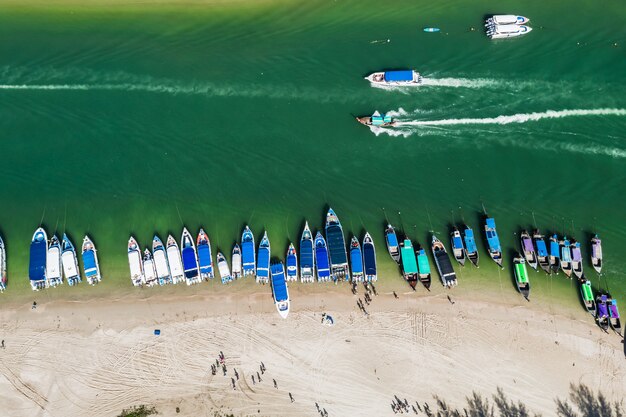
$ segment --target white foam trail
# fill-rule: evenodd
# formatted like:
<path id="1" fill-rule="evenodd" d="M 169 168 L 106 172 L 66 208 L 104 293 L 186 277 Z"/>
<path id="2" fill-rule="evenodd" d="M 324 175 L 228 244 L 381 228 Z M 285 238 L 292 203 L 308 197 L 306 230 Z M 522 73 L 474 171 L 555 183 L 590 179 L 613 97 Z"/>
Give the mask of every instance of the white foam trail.
<path id="1" fill-rule="evenodd" d="M 434 87 L 465 88 L 479 88 L 501 86 L 504 82 L 493 79 L 475 79 L 453 78 L 426 78 L 424 77 L 421 84 L 412 84 L 399 86 L 374 83 L 370 83 L 371 87 L 389 91 L 408 93 L 408 89 L 412 89 L 425 86 Z"/>
<path id="2" fill-rule="evenodd" d="M 420 126 L 424 125 L 433 126 L 462 125 L 472 125 L 495 124 L 504 125 L 516 123 L 523 123 L 545 119 L 555 119 L 567 117 L 584 116 L 603 116 L 607 115 L 622 116 L 626 116 L 626 109 L 608 108 L 602 109 L 584 109 L 562 110 L 557 111 L 553 110 L 549 110 L 544 112 L 524 113 L 511 115 L 503 115 L 492 118 L 473 118 L 451 119 L 424 121 L 398 121 L 396 126 Z"/>

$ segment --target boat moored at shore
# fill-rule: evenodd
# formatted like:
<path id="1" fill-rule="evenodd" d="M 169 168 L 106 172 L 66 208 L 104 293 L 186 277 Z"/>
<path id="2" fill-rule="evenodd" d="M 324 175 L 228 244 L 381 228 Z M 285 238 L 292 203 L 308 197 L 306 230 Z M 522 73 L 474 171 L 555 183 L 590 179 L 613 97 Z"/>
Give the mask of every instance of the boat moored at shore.
<path id="1" fill-rule="evenodd" d="M 315 261 L 317 268 L 317 274 L 318 282 L 326 282 L 331 280 L 330 272 L 330 268 L 328 252 L 327 244 L 324 238 L 320 232 L 317 232 L 315 239 Z"/>
<path id="2" fill-rule="evenodd" d="M 488 252 L 491 258 L 496 264 L 502 268 L 503 259 L 501 246 L 498 235 L 496 230 L 496 226 L 495 219 L 487 217 L 485 221 L 485 230 L 488 247 Z"/>
<path id="3" fill-rule="evenodd" d="M 199 231 L 197 238 L 197 247 L 199 267 L 200 275 L 201 279 L 206 280 L 212 279 L 214 276 L 214 272 L 211 248 L 210 239 L 202 227 Z"/>
<path id="4" fill-rule="evenodd" d="M 621 336 L 621 322 L 619 312 L 617 306 L 617 302 L 614 298 L 610 298 L 607 300 L 609 315 L 609 324 L 612 329 Z"/>
<path id="5" fill-rule="evenodd" d="M 143 256 L 143 266 L 145 281 L 145 285 L 148 287 L 152 287 L 158 283 L 157 275 L 154 260 L 151 251 L 147 248 L 145 248 Z"/>
<path id="6" fill-rule="evenodd" d="M 290 310 L 290 303 L 288 291 L 288 286 L 285 277 L 285 271 L 282 262 L 271 264 L 271 270 L 272 292 L 276 308 L 280 316 L 284 319 L 286 319 Z"/>
<path id="7" fill-rule="evenodd" d="M 242 234 L 241 242 L 242 256 L 242 268 L 243 276 L 254 275 L 256 272 L 256 252 L 254 236 L 249 226 L 246 225 Z"/>
<path id="8" fill-rule="evenodd" d="M 166 244 L 166 252 L 173 284 L 185 281 L 184 270 L 181 257 L 181 252 L 178 244 L 175 238 L 170 234 L 168 237 Z"/>
<path id="9" fill-rule="evenodd" d="M 530 287 L 526 265 L 525 258 L 519 255 L 513 259 L 514 266 L 515 280 L 517 288 L 524 298 L 529 301 Z"/>
<path id="10" fill-rule="evenodd" d="M 197 253 L 193 238 L 189 231 L 184 227 L 181 238 L 181 254 L 186 284 L 189 285 L 200 283 L 202 280 L 199 273 Z"/>
<path id="11" fill-rule="evenodd" d="M 242 260 L 241 249 L 239 244 L 235 244 L 232 251 L 231 262 L 231 273 L 233 279 L 239 279 L 242 275 Z"/>
<path id="12" fill-rule="evenodd" d="M 266 230 L 258 248 L 258 256 L 256 270 L 256 282 L 264 285 L 269 283 L 270 275 L 270 258 L 271 254 L 270 249 L 270 243 Z"/>
<path id="13" fill-rule="evenodd" d="M 580 280 L 583 276 L 583 268 L 582 255 L 580 245 L 581 244 L 573 239 L 571 245 L 570 244 L 572 259 L 572 271 L 575 276 Z"/>
<path id="14" fill-rule="evenodd" d="M 69 286 L 74 286 L 82 281 L 78 267 L 77 256 L 75 248 L 68 236 L 64 233 L 61 245 L 61 254 L 64 276 Z"/>
<path id="15" fill-rule="evenodd" d="M 363 256 L 361 246 L 359 241 L 357 237 L 353 236 L 350 243 L 350 260 L 352 275 L 352 283 L 359 283 L 364 281 Z"/>
<path id="16" fill-rule="evenodd" d="M 457 262 L 463 267 L 465 263 L 465 250 L 463 246 L 463 241 L 460 232 L 456 226 L 451 233 L 451 245 L 454 257 Z"/>
<path id="17" fill-rule="evenodd" d="M 88 235 L 85 235 L 81 250 L 81 258 L 82 256 L 84 274 L 88 284 L 93 285 L 101 282 L 101 275 L 97 253 L 97 251 L 93 242 Z"/>
<path id="18" fill-rule="evenodd" d="M 463 237 L 464 241 L 465 255 L 470 261 L 474 266 L 479 267 L 479 254 L 477 248 L 473 231 L 469 226 L 465 225 L 464 230 Z"/>
<path id="19" fill-rule="evenodd" d="M 160 238 L 156 235 L 154 235 L 152 243 L 152 255 L 154 262 L 158 284 L 162 286 L 168 284 L 172 283 L 172 278 L 170 268 L 166 251 L 164 246 Z"/>
<path id="20" fill-rule="evenodd" d="M 560 250 L 558 236 L 557 234 L 553 234 L 549 240 L 550 247 L 549 248 L 549 256 L 548 258 L 550 266 L 551 273 L 558 274 L 560 266 Z"/>
<path id="21" fill-rule="evenodd" d="M 533 232 L 533 239 L 536 250 L 537 258 L 538 263 L 542 270 L 550 275 L 551 271 L 549 256 L 548 251 L 544 237 L 537 228 Z"/>
<path id="22" fill-rule="evenodd" d="M 48 247 L 47 235 L 45 230 L 40 226 L 34 233 L 32 238 L 30 247 L 29 270 L 29 279 L 31 287 L 34 291 L 38 291 L 47 287 L 47 278 L 46 271 Z"/>
<path id="23" fill-rule="evenodd" d="M 297 255 L 295 247 L 291 242 L 287 250 L 286 259 L 286 281 L 297 281 L 298 277 L 298 272 Z"/>
<path id="24" fill-rule="evenodd" d="M 609 317 L 608 302 L 608 298 L 606 294 L 598 294 L 596 297 L 596 302 L 597 310 L 596 321 L 598 325 L 602 330 L 607 331 L 609 326 Z"/>
<path id="25" fill-rule="evenodd" d="M 451 288 L 458 285 L 457 278 L 444 245 L 434 234 L 432 237 L 432 251 L 440 278 L 444 287 Z"/>
<path id="26" fill-rule="evenodd" d="M 400 264 L 401 257 L 400 252 L 397 236 L 395 229 L 391 224 L 388 224 L 385 230 L 385 235 L 386 245 L 389 253 L 391 257 L 396 263 Z"/>
<path id="27" fill-rule="evenodd" d="M 420 280 L 426 289 L 430 292 L 431 280 L 431 270 L 429 262 L 428 257 L 425 251 L 418 243 L 416 253 L 417 257 L 418 271 L 418 276 Z"/>
<path id="28" fill-rule="evenodd" d="M 527 230 L 523 230 L 520 235 L 520 239 L 521 247 L 525 259 L 527 264 L 533 269 L 537 270 L 538 264 L 537 256 L 534 247 L 531 237 Z"/>
<path id="29" fill-rule="evenodd" d="M 328 248 L 331 271 L 331 278 L 335 281 L 350 281 L 350 274 L 346 249 L 346 245 L 342 226 L 337 216 L 331 207 L 329 209 L 326 216 L 325 234 Z"/>
<path id="30" fill-rule="evenodd" d="M 128 259 L 130 271 L 131 281 L 134 286 L 142 286 L 145 282 L 141 252 L 138 244 L 135 238 L 131 236 L 128 242 Z"/>
<path id="31" fill-rule="evenodd" d="M 7 279 L 6 256 L 6 249 L 2 238 L 0 235 L 0 292 L 6 291 Z"/>
<path id="32" fill-rule="evenodd" d="M 403 275 L 404 279 L 408 282 L 411 288 L 415 291 L 418 280 L 418 270 L 416 257 L 414 249 L 411 241 L 408 237 L 404 237 L 406 238 L 400 244 L 401 262 Z"/>
<path id="33" fill-rule="evenodd" d="M 588 312 L 594 317 L 596 317 L 597 312 L 596 308 L 596 304 L 591 282 L 587 279 L 580 282 L 580 291 L 583 304 Z"/>
<path id="34" fill-rule="evenodd" d="M 53 288 L 63 283 L 61 253 L 61 245 L 57 236 L 54 234 L 49 243 L 47 255 L 46 269 L 47 275 L 48 286 Z"/>
<path id="35" fill-rule="evenodd" d="M 366 282 L 377 282 L 377 262 L 376 257 L 375 246 L 372 237 L 367 231 L 364 237 L 362 246 L 363 254 L 364 267 L 365 279 Z"/>
<path id="36" fill-rule="evenodd" d="M 394 70 L 390 71 L 385 71 L 375 72 L 364 78 L 373 84 L 385 85 L 400 86 L 417 85 L 422 84 L 422 76 L 417 71 L 411 70 Z"/>
<path id="37" fill-rule="evenodd" d="M 568 278 L 571 278 L 572 270 L 571 250 L 570 243 L 566 236 L 564 236 L 563 240 L 559 242 L 560 252 L 561 257 L 560 258 L 560 263 L 561 269 Z"/>
<path id="38" fill-rule="evenodd" d="M 226 258 L 222 253 L 218 251 L 216 257 L 218 270 L 219 272 L 222 284 L 224 284 L 234 281 Z"/>
<path id="39" fill-rule="evenodd" d="M 315 263 L 314 246 L 312 234 L 307 221 L 305 224 L 300 241 L 300 276 L 301 282 L 309 283 L 315 281 Z"/>

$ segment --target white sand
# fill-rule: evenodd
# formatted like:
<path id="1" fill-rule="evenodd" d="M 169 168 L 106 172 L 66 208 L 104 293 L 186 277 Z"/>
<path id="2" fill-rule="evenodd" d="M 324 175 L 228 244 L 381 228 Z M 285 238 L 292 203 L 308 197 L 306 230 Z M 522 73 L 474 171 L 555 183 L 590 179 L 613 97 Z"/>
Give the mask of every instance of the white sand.
<path id="1" fill-rule="evenodd" d="M 214 410 L 239 415 L 288 416 L 318 416 L 315 401 L 333 416 L 377 416 L 394 415 L 390 407 L 393 396 L 433 404 L 432 394 L 439 394 L 457 406 L 474 390 L 491 396 L 501 386 L 510 397 L 545 415 L 554 415 L 554 398 L 567 396 L 569 382 L 585 382 L 616 400 L 626 394 L 626 362 L 621 342 L 615 334 L 603 334 L 592 321 L 549 314 L 525 305 L 509 307 L 461 299 L 451 306 L 442 294 L 428 298 L 402 295 L 398 301 L 390 295 L 376 296 L 366 318 L 355 306 L 356 298 L 341 289 L 306 295 L 292 290 L 293 309 L 287 321 L 279 318 L 268 296 L 239 294 L 226 299 L 199 296 L 170 299 L 157 295 L 143 300 L 133 297 L 122 300 L 79 302 L 50 301 L 31 311 L 30 305 L 0 312 L 0 335 L 7 347 L 0 351 L 0 415 L 13 416 L 116 416 L 126 407 L 139 404 L 155 405 L 161 416 L 185 416 L 214 415 Z M 227 375 L 212 376 L 210 368 L 220 350 L 226 355 Z M 332 314 L 336 321 L 334 328 L 320 325 L 322 311 Z M 261 383 L 251 384 L 262 360 L 267 368 Z M 241 374 L 235 390 L 231 389 L 233 366 Z M 161 336 L 152 335 L 155 328 L 161 329 Z M 292 392 L 296 402 L 291 403 L 287 393 Z M 273 388 L 272 379 L 278 381 L 278 389 Z"/>

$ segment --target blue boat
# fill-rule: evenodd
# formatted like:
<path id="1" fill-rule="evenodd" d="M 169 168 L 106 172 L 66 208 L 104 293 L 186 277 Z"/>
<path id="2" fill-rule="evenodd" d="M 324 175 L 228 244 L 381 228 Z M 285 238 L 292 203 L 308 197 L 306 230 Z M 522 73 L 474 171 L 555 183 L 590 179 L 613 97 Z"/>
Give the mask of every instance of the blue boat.
<path id="1" fill-rule="evenodd" d="M 418 275 L 420 280 L 426 289 L 430 291 L 431 279 L 431 271 L 429 262 L 428 257 L 425 250 L 418 243 L 416 253 L 417 257 Z"/>
<path id="2" fill-rule="evenodd" d="M 186 228 L 184 228 L 182 233 L 181 242 L 181 253 L 184 273 L 187 285 L 195 284 L 201 282 L 198 265 L 196 248 L 192 236 Z"/>
<path id="3" fill-rule="evenodd" d="M 315 263 L 312 234 L 309 228 L 308 222 L 306 222 L 300 241 L 300 276 L 301 282 L 314 282 Z"/>
<path id="4" fill-rule="evenodd" d="M 201 279 L 206 279 L 204 280 L 212 279 L 214 276 L 213 262 L 211 252 L 211 247 L 209 237 L 201 227 L 197 239 L 197 247 L 198 257 L 200 272 Z"/>
<path id="5" fill-rule="evenodd" d="M 479 257 L 473 231 L 469 226 L 465 225 L 463 234 L 463 238 L 465 246 L 465 254 L 466 256 L 474 266 L 478 267 Z"/>
<path id="6" fill-rule="evenodd" d="M 378 84 L 398 86 L 414 85 L 418 85 L 422 83 L 422 77 L 417 71 L 411 70 L 393 70 L 389 71 L 385 71 L 375 72 L 364 78 L 369 81 L 374 85 Z"/>
<path id="7" fill-rule="evenodd" d="M 296 250 L 293 244 L 291 242 L 287 251 L 286 260 L 286 277 L 287 281 L 297 281 L 298 275 L 297 255 Z"/>
<path id="8" fill-rule="evenodd" d="M 242 264 L 243 276 L 252 275 L 256 274 L 255 240 L 250 228 L 246 225 L 242 234 Z"/>
<path id="9" fill-rule="evenodd" d="M 86 280 L 91 285 L 95 285 L 101 281 L 101 276 L 97 254 L 95 246 L 90 238 L 86 235 L 83 241 L 81 253 L 83 263 L 83 267 Z"/>
<path id="10" fill-rule="evenodd" d="M 326 218 L 326 225 L 325 229 L 331 269 L 331 276 L 334 281 L 342 280 L 346 281 L 350 281 L 350 276 L 347 256 L 346 245 L 344 238 L 343 230 L 340 221 L 331 207 L 328 211 Z"/>
<path id="11" fill-rule="evenodd" d="M 364 237 L 362 246 L 363 254 L 364 267 L 365 277 L 365 282 L 373 282 L 377 281 L 377 262 L 376 257 L 375 246 L 370 234 L 366 232 Z"/>
<path id="12" fill-rule="evenodd" d="M 451 236 L 451 246 L 454 258 L 463 267 L 465 263 L 465 249 L 463 246 L 463 240 L 460 232 L 457 227 L 454 227 Z"/>
<path id="13" fill-rule="evenodd" d="M 259 245 L 256 272 L 256 282 L 258 283 L 265 284 L 269 282 L 270 274 L 270 258 L 271 254 L 270 249 L 270 242 L 267 235 L 266 231 Z"/>
<path id="14" fill-rule="evenodd" d="M 47 253 L 48 249 L 47 234 L 43 228 L 39 227 L 35 232 L 32 238 L 30 248 L 29 273 L 29 277 L 31 288 L 36 291 L 46 288 L 47 284 L 46 273 Z"/>
<path id="15" fill-rule="evenodd" d="M 538 263 L 542 270 L 548 274 L 550 274 L 550 266 L 549 255 L 546 243 L 542 234 L 540 234 L 539 230 L 535 229 L 533 232 L 533 241 L 535 245 Z"/>
<path id="16" fill-rule="evenodd" d="M 553 234 L 550 238 L 549 259 L 551 272 L 558 274 L 560 262 L 560 252 L 558 234 Z"/>
<path id="17" fill-rule="evenodd" d="M 498 235 L 496 229 L 495 218 L 486 218 L 485 230 L 488 247 L 488 252 L 492 260 L 499 266 L 503 269 L 502 262 L 503 262 L 502 251 Z"/>
<path id="18" fill-rule="evenodd" d="M 64 274 L 67 282 L 71 287 L 83 281 L 80 276 L 75 248 L 68 236 L 64 233 L 61 245 L 62 253 L 61 251 L 61 256 Z"/>
<path id="19" fill-rule="evenodd" d="M 385 236 L 387 248 L 389 253 L 392 258 L 396 263 L 400 264 L 401 261 L 400 248 L 396 232 L 394 228 L 391 224 L 388 224 L 385 230 Z"/>
<path id="20" fill-rule="evenodd" d="M 285 271 L 282 262 L 271 264 L 272 292 L 276 307 L 279 314 L 283 319 L 287 318 L 290 308 L 290 303 L 287 283 L 285 277 Z"/>
<path id="21" fill-rule="evenodd" d="M 363 282 L 364 278 L 363 259 L 363 255 L 360 244 L 358 239 L 354 236 L 351 240 L 350 249 L 350 260 L 352 272 L 352 278 L 353 282 Z"/>
<path id="22" fill-rule="evenodd" d="M 315 239 L 315 261 L 317 268 L 317 275 L 318 281 L 323 282 L 330 280 L 330 268 L 329 263 L 328 250 L 326 242 L 324 238 L 320 232 L 317 232 Z"/>

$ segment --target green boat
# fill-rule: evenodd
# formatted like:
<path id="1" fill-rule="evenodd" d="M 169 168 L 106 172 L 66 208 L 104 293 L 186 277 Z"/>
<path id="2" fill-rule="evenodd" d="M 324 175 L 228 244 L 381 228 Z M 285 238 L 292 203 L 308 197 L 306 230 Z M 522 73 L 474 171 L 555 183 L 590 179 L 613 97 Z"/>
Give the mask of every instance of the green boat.
<path id="1" fill-rule="evenodd" d="M 580 290 L 583 303 L 587 311 L 594 317 L 596 316 L 596 305 L 591 283 L 589 279 L 585 279 L 580 281 Z"/>
<path id="2" fill-rule="evenodd" d="M 523 295 L 525 299 L 529 301 L 530 285 L 527 272 L 525 259 L 521 256 L 518 255 L 513 261 L 514 262 L 516 283 L 519 292 Z"/>
<path id="3" fill-rule="evenodd" d="M 403 272 L 403 277 L 409 284 L 415 291 L 418 280 L 418 271 L 417 262 L 414 250 L 410 239 L 406 238 L 400 245 L 401 249 L 400 249 Z"/>

